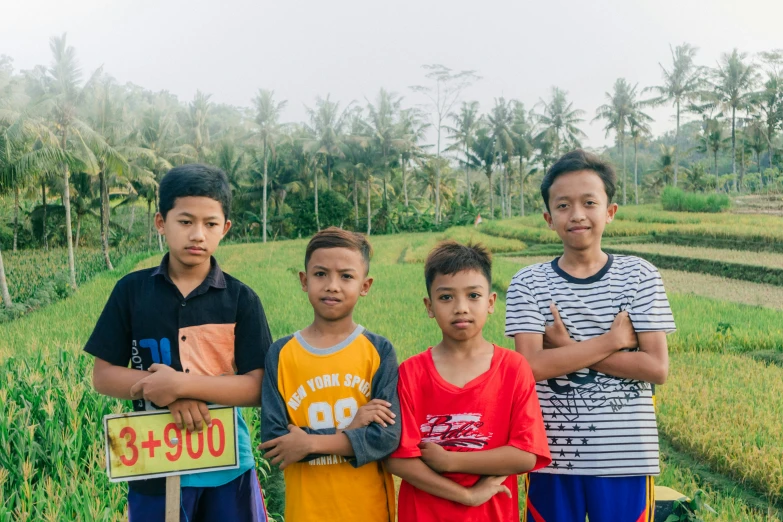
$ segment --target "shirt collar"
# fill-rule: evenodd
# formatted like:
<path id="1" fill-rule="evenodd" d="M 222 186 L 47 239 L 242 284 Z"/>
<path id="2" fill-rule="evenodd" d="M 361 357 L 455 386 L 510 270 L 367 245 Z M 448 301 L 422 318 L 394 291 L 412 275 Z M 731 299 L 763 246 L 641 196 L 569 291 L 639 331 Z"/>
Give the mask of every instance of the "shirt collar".
<path id="1" fill-rule="evenodd" d="M 199 285 L 199 289 L 204 288 L 211 287 L 219 289 L 226 289 L 226 281 L 224 273 L 213 256 L 210 257 L 210 269 L 204 281 Z M 174 284 L 169 275 L 168 269 L 169 265 L 169 259 L 170 253 L 165 253 L 159 266 L 152 272 L 151 277 L 158 276 L 163 276 L 166 281 L 172 284 Z"/>

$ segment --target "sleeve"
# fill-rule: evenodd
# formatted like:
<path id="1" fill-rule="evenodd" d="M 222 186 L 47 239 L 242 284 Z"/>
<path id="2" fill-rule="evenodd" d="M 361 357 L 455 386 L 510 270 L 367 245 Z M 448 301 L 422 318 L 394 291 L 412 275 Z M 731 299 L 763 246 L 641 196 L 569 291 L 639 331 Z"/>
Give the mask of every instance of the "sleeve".
<path id="1" fill-rule="evenodd" d="M 271 346 L 267 354 L 264 366 L 265 370 L 262 385 L 261 432 L 261 441 L 265 442 L 288 434 L 289 419 L 285 401 L 279 390 L 277 379 L 278 375 L 280 351 L 291 338 L 290 336 L 277 341 Z M 336 428 L 316 430 L 305 427 L 300 428 L 310 435 L 332 435 L 336 433 Z M 321 456 L 313 453 L 302 460 L 308 461 Z"/>
<path id="2" fill-rule="evenodd" d="M 272 344 L 271 334 L 259 296 L 248 287 L 244 287 L 241 295 L 235 330 L 235 358 L 238 375 L 245 374 L 257 369 L 263 369 L 268 350 Z"/>
<path id="3" fill-rule="evenodd" d="M 289 421 L 285 402 L 278 388 L 278 370 L 280 353 L 288 338 L 284 338 L 273 344 L 267 354 L 265 361 L 265 370 L 262 385 L 261 430 L 262 443 L 289 434 L 288 427 Z"/>
<path id="4" fill-rule="evenodd" d="M 130 312 L 130 303 L 127 280 L 122 279 L 115 286 L 102 312 L 90 337 L 85 346 L 83 351 L 117 366 L 128 367 L 132 354 L 132 338 Z"/>
<path id="5" fill-rule="evenodd" d="M 535 455 L 537 459 L 534 471 L 548 466 L 551 462 L 551 457 L 541 409 L 535 387 L 535 383 L 532 371 L 525 360 L 520 361 L 520 366 L 515 383 L 515 390 L 510 391 L 513 397 L 512 412 L 508 445 Z"/>
<path id="6" fill-rule="evenodd" d="M 415 401 L 407 369 L 404 363 L 400 368 L 398 391 L 400 406 L 401 439 L 398 448 L 391 456 L 393 458 L 413 458 L 421 456 L 421 452 L 418 446 L 422 441 L 421 434 L 415 415 Z"/>
<path id="7" fill-rule="evenodd" d="M 637 332 L 647 332 L 662 331 L 668 333 L 674 332 L 676 328 L 672 311 L 665 291 L 663 282 L 659 272 L 654 266 L 641 259 L 641 263 L 639 280 L 636 293 L 627 310 L 633 326 Z"/>
<path id="8" fill-rule="evenodd" d="M 343 432 L 350 440 L 355 456 L 351 461 L 352 465 L 357 468 L 371 462 L 381 460 L 389 456 L 398 446 L 400 439 L 400 421 L 384 427 L 374 422 L 365 427 Z M 372 386 L 372 398 L 385 400 L 392 404 L 391 411 L 400 419 L 400 406 L 397 393 L 398 379 L 398 365 L 395 351 L 391 343 L 384 338 L 373 337 L 368 336 L 378 351 L 381 359 L 379 368 L 373 377 Z"/>
<path id="9" fill-rule="evenodd" d="M 506 337 L 513 337 L 519 333 L 531 333 L 544 334 L 546 322 L 545 318 L 541 313 L 536 299 L 525 280 L 525 275 L 530 275 L 530 271 L 521 272 L 513 277 L 508 289 L 506 299 L 506 310 L 505 333 Z"/>

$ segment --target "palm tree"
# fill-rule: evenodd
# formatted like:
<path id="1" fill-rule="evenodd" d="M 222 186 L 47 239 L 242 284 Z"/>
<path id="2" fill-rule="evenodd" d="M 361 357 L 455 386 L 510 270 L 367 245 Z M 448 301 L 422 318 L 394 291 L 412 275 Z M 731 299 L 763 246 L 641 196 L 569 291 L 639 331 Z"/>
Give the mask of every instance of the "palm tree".
<path id="1" fill-rule="evenodd" d="M 551 101 L 547 102 L 540 100 L 539 105 L 543 106 L 543 110 L 535 115 L 543 129 L 536 137 L 537 140 L 546 139 L 553 144 L 553 151 L 555 156 L 559 156 L 562 144 L 571 147 L 581 147 L 580 140 L 587 135 L 577 126 L 584 121 L 581 117 L 585 113 L 581 109 L 573 109 L 573 104 L 567 100 L 567 92 L 556 87 L 552 87 Z"/>
<path id="2" fill-rule="evenodd" d="M 50 40 L 50 47 L 54 59 L 48 73 L 52 81 L 52 98 L 53 104 L 52 119 L 60 139 L 60 148 L 64 151 L 68 151 L 69 137 L 75 136 L 79 137 L 77 144 L 84 144 L 87 138 L 96 143 L 100 140 L 89 126 L 77 118 L 77 108 L 82 104 L 86 90 L 96 76 L 100 73 L 100 69 L 94 73 L 92 78 L 84 86 L 80 86 L 81 72 L 78 65 L 74 48 L 67 45 L 66 36 L 54 37 Z M 69 277 L 72 288 L 77 289 L 76 280 L 71 219 L 69 171 L 68 162 L 63 162 L 61 168 L 63 179 L 63 203 L 65 212 L 66 240 L 68 253 Z"/>
<path id="3" fill-rule="evenodd" d="M 474 139 L 476 132 L 482 123 L 482 118 L 479 112 L 479 102 L 475 101 L 461 103 L 460 113 L 452 113 L 448 116 L 454 123 L 453 127 L 449 126 L 445 127 L 451 138 L 455 142 L 445 150 L 459 150 L 464 153 L 465 159 L 463 164 L 465 169 L 466 191 L 466 196 L 468 203 L 472 203 L 470 183 L 469 154 L 469 150 Z"/>
<path id="4" fill-rule="evenodd" d="M 620 78 L 615 81 L 612 93 L 606 92 L 605 97 L 609 103 L 598 107 L 594 121 L 600 119 L 606 120 L 607 124 L 605 128 L 607 137 L 612 130 L 616 135 L 616 139 L 621 151 L 623 170 L 623 205 L 627 204 L 627 179 L 625 145 L 625 130 L 629 123 L 629 119 L 634 110 L 636 85 L 632 87 L 624 78 Z"/>
<path id="5" fill-rule="evenodd" d="M 684 43 L 674 49 L 670 48 L 672 59 L 672 67 L 668 69 L 659 63 L 662 72 L 663 80 L 663 85 L 645 88 L 643 92 L 653 91 L 658 96 L 645 102 L 656 107 L 671 102 L 676 110 L 676 126 L 674 150 L 674 164 L 673 175 L 674 185 L 677 186 L 679 163 L 679 140 L 681 105 L 697 98 L 704 81 L 703 69 L 695 65 L 694 59 L 698 49 L 686 43 Z"/>
<path id="6" fill-rule="evenodd" d="M 13 252 L 17 250 L 19 224 L 20 192 L 23 188 L 41 182 L 45 183 L 48 172 L 54 170 L 63 162 L 72 162 L 71 158 L 60 149 L 57 138 L 43 122 L 35 118 L 28 118 L 24 112 L 6 111 L 0 117 L 0 184 L 6 189 L 11 186 L 14 197 Z"/>
<path id="7" fill-rule="evenodd" d="M 659 144 L 659 158 L 654 168 L 645 179 L 648 185 L 648 189 L 656 193 L 661 191 L 664 187 L 672 182 L 673 178 L 675 147 L 663 144 Z"/>
<path id="8" fill-rule="evenodd" d="M 736 166 L 736 114 L 737 110 L 747 106 L 752 96 L 752 90 L 757 81 L 756 66 L 751 63 L 745 63 L 747 53 L 739 53 L 736 48 L 730 54 L 724 53 L 721 58 L 716 69 L 712 71 L 713 83 L 713 91 L 708 95 L 711 101 L 731 110 L 732 173 L 734 179 L 735 191 L 740 189 Z"/>
<path id="9" fill-rule="evenodd" d="M 641 141 L 651 135 L 651 130 L 649 124 L 653 119 L 638 108 L 631 115 L 629 119 L 629 134 L 634 146 L 634 178 L 635 204 L 639 205 L 639 191 L 638 168 L 638 146 Z"/>
<path id="10" fill-rule="evenodd" d="M 475 138 L 471 144 L 469 155 L 469 163 L 474 169 L 483 170 L 488 179 L 489 189 L 489 198 L 490 216 L 494 216 L 493 181 L 493 168 L 495 161 L 495 152 L 494 141 L 491 136 L 488 128 L 482 126 L 477 132 Z"/>
<path id="11" fill-rule="evenodd" d="M 777 131 L 783 122 L 783 77 L 775 71 L 768 72 L 768 76 L 763 89 L 753 95 L 753 103 L 760 111 L 764 117 L 765 125 L 765 138 L 767 146 L 768 160 L 768 166 L 772 168 L 773 148 L 774 138 Z"/>
<path id="12" fill-rule="evenodd" d="M 504 169 L 505 162 L 504 158 L 508 158 L 513 154 L 514 148 L 514 135 L 512 129 L 514 116 L 509 103 L 502 97 L 495 99 L 495 104 L 491 112 L 487 118 L 489 131 L 493 141 L 495 155 L 498 159 L 498 166 L 500 170 L 501 178 L 500 183 L 501 205 L 501 215 L 505 217 L 510 214 L 509 185 L 507 178 L 507 169 Z"/>
<path id="13" fill-rule="evenodd" d="M 426 133 L 431 125 L 423 121 L 420 111 L 416 109 L 405 109 L 401 111 L 396 134 L 397 138 L 397 147 L 400 152 L 400 162 L 403 186 L 404 202 L 406 210 L 409 206 L 407 175 L 406 169 L 411 160 L 419 161 L 426 155 L 425 151 L 425 147 L 419 144 L 426 138 Z"/>
<path id="14" fill-rule="evenodd" d="M 698 143 L 696 149 L 699 153 L 707 153 L 712 154 L 714 162 L 714 175 L 718 178 L 718 164 L 717 160 L 719 152 L 725 148 L 729 139 L 725 133 L 725 126 L 720 122 L 718 118 L 705 118 L 702 125 L 702 131 L 698 138 Z"/>
<path id="15" fill-rule="evenodd" d="M 98 133 L 89 142 L 88 147 L 91 164 L 97 165 L 100 201 L 100 230 L 102 251 L 107 268 L 112 271 L 113 267 L 110 259 L 108 242 L 111 208 L 109 202 L 109 178 L 111 173 L 128 174 L 130 170 L 126 157 L 136 157 L 149 154 L 147 150 L 135 145 L 137 131 L 126 121 L 124 103 L 112 95 L 113 86 L 110 78 L 106 77 L 100 82 L 92 82 L 95 105 L 90 123 Z"/>
<path id="16" fill-rule="evenodd" d="M 765 123 L 758 117 L 751 119 L 746 130 L 747 141 L 750 149 L 756 157 L 757 167 L 757 171 L 761 176 L 762 185 L 764 185 L 764 178 L 761 169 L 761 156 L 767 149 L 767 141 Z"/>
<path id="17" fill-rule="evenodd" d="M 188 124 L 192 133 L 192 144 L 196 152 L 198 162 L 203 162 L 205 158 L 210 142 L 210 135 L 208 123 L 209 113 L 213 105 L 210 101 L 211 95 L 197 90 L 194 100 L 189 104 L 188 119 Z"/>
<path id="18" fill-rule="evenodd" d="M 397 136 L 398 127 L 397 122 L 399 116 L 402 99 L 397 93 L 389 92 L 382 88 L 376 98 L 375 104 L 367 103 L 368 118 L 367 125 L 368 134 L 376 145 L 381 155 L 381 164 L 383 183 L 383 206 L 388 208 L 387 183 L 387 174 L 389 170 L 388 159 L 392 148 L 401 144 Z"/>
<path id="19" fill-rule="evenodd" d="M 310 119 L 310 132 L 315 136 L 309 146 L 317 154 L 324 156 L 327 172 L 327 184 L 328 190 L 332 190 L 332 168 L 335 158 L 343 157 L 342 147 L 343 141 L 343 129 L 349 118 L 351 109 L 351 103 L 341 112 L 339 102 L 332 102 L 329 95 L 324 99 L 316 97 L 316 109 L 306 108 Z"/>
<path id="20" fill-rule="evenodd" d="M 268 202 L 267 197 L 268 175 L 268 151 L 274 149 L 274 141 L 278 134 L 280 125 L 278 121 L 281 113 L 287 102 L 285 101 L 275 102 L 274 97 L 274 91 L 260 89 L 254 101 L 256 112 L 255 122 L 258 126 L 260 139 L 262 143 L 263 151 L 264 173 L 262 204 L 262 236 L 264 244 L 267 240 L 267 227 L 268 221 L 267 210 Z"/>
<path id="21" fill-rule="evenodd" d="M 536 172 L 536 170 L 523 167 L 523 163 L 528 164 L 534 152 L 531 119 L 522 102 L 516 100 L 512 102 L 513 110 L 512 137 L 514 145 L 514 152 L 518 159 L 518 164 L 520 179 L 520 216 L 525 216 L 525 191 L 524 189 L 527 178 Z"/>

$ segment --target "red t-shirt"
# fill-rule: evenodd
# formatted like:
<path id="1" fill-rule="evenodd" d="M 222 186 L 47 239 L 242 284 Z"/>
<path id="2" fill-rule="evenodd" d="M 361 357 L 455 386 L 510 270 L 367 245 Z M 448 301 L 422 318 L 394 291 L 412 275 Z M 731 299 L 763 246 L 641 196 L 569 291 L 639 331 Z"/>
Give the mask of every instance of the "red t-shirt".
<path id="1" fill-rule="evenodd" d="M 495 346 L 490 369 L 461 388 L 447 382 L 439 374 L 432 359 L 431 348 L 404 361 L 400 366 L 398 389 L 401 412 L 402 435 L 399 447 L 390 457 L 395 458 L 414 458 L 422 456 L 418 445 L 422 442 L 434 442 L 449 451 L 482 451 L 509 445 L 538 456 L 535 470 L 547 466 L 551 459 L 532 372 L 523 356 L 515 352 Z M 481 506 L 469 507 L 426 493 L 403 481 L 400 489 L 398 504 L 399 522 L 459 521 L 464 522 L 519 522 L 517 476 L 509 476 L 505 484 L 512 493 L 512 498 L 498 494 Z M 479 475 L 459 473 L 447 473 L 443 475 L 466 487 L 471 487 L 480 479 Z"/>

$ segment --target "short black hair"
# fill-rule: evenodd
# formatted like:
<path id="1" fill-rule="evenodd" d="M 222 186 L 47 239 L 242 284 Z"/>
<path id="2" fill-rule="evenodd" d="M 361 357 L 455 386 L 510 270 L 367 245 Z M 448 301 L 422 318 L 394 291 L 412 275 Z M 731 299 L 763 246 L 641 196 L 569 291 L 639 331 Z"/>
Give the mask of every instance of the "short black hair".
<path id="1" fill-rule="evenodd" d="M 225 172 L 217 167 L 201 164 L 186 164 L 172 169 L 163 177 L 159 187 L 159 211 L 165 220 L 167 214 L 174 206 L 177 198 L 186 197 L 207 197 L 220 203 L 226 220 L 228 220 L 232 198 L 231 189 Z"/>
<path id="2" fill-rule="evenodd" d="M 593 171 L 600 177 L 603 182 L 608 199 L 608 203 L 611 203 L 615 194 L 617 181 L 615 171 L 611 163 L 603 159 L 597 155 L 580 149 L 576 149 L 561 156 L 549 169 L 542 180 L 541 189 L 541 194 L 548 212 L 550 211 L 549 201 L 550 189 L 555 180 L 560 176 L 568 173 L 586 170 Z"/>
<path id="3" fill-rule="evenodd" d="M 361 254 L 366 266 L 365 276 L 369 272 L 370 262 L 373 252 L 372 248 L 366 237 L 361 233 L 349 231 L 336 227 L 332 226 L 318 232 L 312 237 L 307 246 L 305 254 L 305 271 L 314 251 L 319 249 L 332 248 L 346 248 L 357 251 Z"/>
<path id="4" fill-rule="evenodd" d="M 449 275 L 464 271 L 473 270 L 481 272 L 486 278 L 491 290 L 491 255 L 488 249 L 480 244 L 470 244 L 464 245 L 452 240 L 447 240 L 439 243 L 429 254 L 425 264 L 425 279 L 428 295 L 431 295 L 431 287 L 436 275 Z"/>

